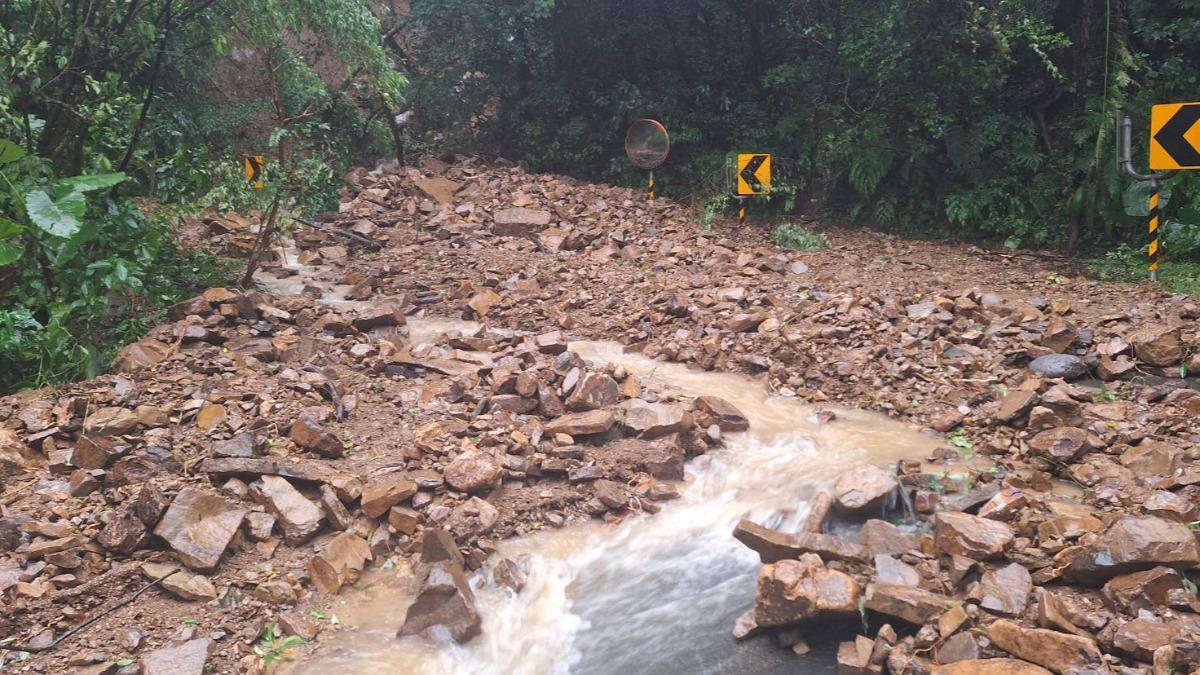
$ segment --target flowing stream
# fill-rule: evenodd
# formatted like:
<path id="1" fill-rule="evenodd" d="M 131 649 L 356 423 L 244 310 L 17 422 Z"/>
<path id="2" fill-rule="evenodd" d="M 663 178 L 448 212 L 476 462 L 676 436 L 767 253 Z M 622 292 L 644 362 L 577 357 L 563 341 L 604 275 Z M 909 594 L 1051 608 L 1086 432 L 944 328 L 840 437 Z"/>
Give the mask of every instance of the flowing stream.
<path id="1" fill-rule="evenodd" d="M 749 432 L 727 435 L 725 447 L 691 461 L 679 499 L 665 504 L 660 514 L 635 516 L 617 525 L 579 524 L 501 543 L 494 560 L 527 556 L 528 578 L 520 594 L 489 582 L 490 567 L 473 580 L 483 633 L 465 645 L 433 645 L 416 638 L 396 638 L 411 597 L 411 569 L 371 570 L 360 584 L 336 598 L 332 610 L 345 628 L 324 634 L 318 651 L 286 669 L 292 675 L 364 674 L 565 674 L 628 675 L 638 673 L 819 673 L 836 671 L 829 645 L 819 646 L 806 656 L 798 656 L 765 637 L 737 643 L 730 635 L 735 619 L 752 605 L 759 563 L 757 555 L 730 536 L 735 524 L 742 517 L 786 531 L 799 529 L 814 490 L 843 471 L 864 462 L 890 466 L 900 459 L 926 456 L 941 440 L 874 413 L 836 409 L 836 420 L 819 423 L 814 409 L 793 399 L 770 396 L 760 382 L 740 375 L 704 372 L 623 352 L 619 343 L 574 342 L 570 348 L 593 363 L 621 365 L 646 386 L 687 396 L 714 395 L 730 401 L 750 419 Z M 412 318 L 408 327 L 413 344 L 434 340 L 447 331 L 471 328 L 464 322 Z M 312 280 L 309 267 L 295 266 L 299 274 L 284 279 L 261 274 L 259 280 L 275 293 L 297 292 Z M 347 306 L 342 287 L 322 286 L 329 304 Z"/>

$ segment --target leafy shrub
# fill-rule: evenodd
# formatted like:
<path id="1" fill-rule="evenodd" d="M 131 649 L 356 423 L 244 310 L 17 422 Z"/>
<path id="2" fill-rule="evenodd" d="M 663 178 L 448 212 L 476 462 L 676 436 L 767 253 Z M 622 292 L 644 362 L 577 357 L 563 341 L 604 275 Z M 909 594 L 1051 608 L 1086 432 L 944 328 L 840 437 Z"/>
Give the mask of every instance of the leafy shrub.
<path id="1" fill-rule="evenodd" d="M 816 252 L 829 248 L 830 242 L 825 234 L 814 232 L 802 225 L 793 223 L 783 223 L 776 227 L 772 233 L 772 239 L 779 245 L 789 249 L 807 252 Z"/>

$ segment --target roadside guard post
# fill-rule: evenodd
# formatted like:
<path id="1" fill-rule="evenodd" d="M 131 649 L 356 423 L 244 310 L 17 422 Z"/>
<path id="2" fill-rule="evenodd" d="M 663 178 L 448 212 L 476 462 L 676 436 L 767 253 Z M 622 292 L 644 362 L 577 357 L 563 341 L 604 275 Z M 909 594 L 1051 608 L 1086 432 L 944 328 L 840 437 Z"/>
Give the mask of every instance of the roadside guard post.
<path id="1" fill-rule="evenodd" d="M 625 139 L 625 150 L 628 158 L 634 166 L 649 171 L 647 190 L 648 200 L 655 200 L 655 187 L 654 170 L 664 163 L 670 151 L 670 137 L 665 127 L 660 122 L 650 119 L 642 119 L 633 123 L 627 131 Z"/>
<path id="2" fill-rule="evenodd" d="M 738 200 L 738 213 L 739 221 L 744 221 L 746 214 L 746 201 L 748 197 L 769 193 L 771 188 L 771 155 L 759 153 L 742 153 L 737 155 L 737 160 L 734 174 L 735 184 L 735 195 Z"/>
<path id="3" fill-rule="evenodd" d="M 1161 241 L 1160 182 L 1177 170 L 1200 170 L 1200 103 L 1155 104 L 1151 109 L 1149 168 L 1152 173 L 1142 174 L 1133 168 L 1131 156 L 1131 136 L 1132 124 L 1128 115 L 1122 118 L 1118 138 L 1119 162 L 1128 175 L 1137 180 L 1149 181 L 1151 187 L 1148 206 L 1148 241 L 1147 248 L 1151 281 L 1157 281 L 1158 272 L 1165 255 L 1165 249 Z"/>

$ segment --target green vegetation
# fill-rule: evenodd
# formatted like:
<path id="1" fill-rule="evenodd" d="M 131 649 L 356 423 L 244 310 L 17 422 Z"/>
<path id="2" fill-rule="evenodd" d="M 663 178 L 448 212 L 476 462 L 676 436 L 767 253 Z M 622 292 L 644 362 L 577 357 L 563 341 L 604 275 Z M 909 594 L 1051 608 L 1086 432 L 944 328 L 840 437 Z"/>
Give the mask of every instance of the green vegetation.
<path id="1" fill-rule="evenodd" d="M 772 233 L 772 238 L 775 243 L 786 248 L 806 252 L 815 252 L 827 249 L 830 245 L 828 238 L 825 234 L 813 232 L 804 225 L 792 223 L 782 223 L 776 227 Z"/>
<path id="2" fill-rule="evenodd" d="M 272 622 L 265 626 L 258 643 L 253 648 L 254 653 L 262 659 L 264 671 L 269 673 L 279 663 L 288 659 L 287 654 L 288 650 L 294 647 L 303 646 L 306 642 L 295 634 L 284 637 L 276 622 Z"/>
<path id="3" fill-rule="evenodd" d="M 51 0 L 15 0 L 0 8 L 0 140 L 0 256 L 0 392 L 88 377 L 104 370 L 119 345 L 137 338 L 162 317 L 162 309 L 209 285 L 234 282 L 231 268 L 207 251 L 180 250 L 172 228 L 208 207 L 267 214 L 273 226 L 286 213 L 307 214 L 336 206 L 340 174 L 353 160 L 398 153 L 401 138 L 388 128 L 405 83 L 383 38 L 387 32 L 367 0 L 271 0 L 251 6 L 226 0 L 95 1 L 83 6 Z M 267 190 L 255 191 L 246 186 L 239 158 L 252 153 L 268 156 Z"/>
<path id="4" fill-rule="evenodd" d="M 948 444 L 956 450 L 965 461 L 974 458 L 973 443 L 969 437 L 961 430 L 957 430 L 945 436 Z"/>
<path id="5" fill-rule="evenodd" d="M 942 0 L 842 0 L 820 3 L 714 0 L 603 3 L 580 0 L 416 0 L 412 20 L 425 31 L 416 58 L 424 74 L 410 92 L 418 110 L 451 122 L 444 132 L 449 147 L 489 150 L 541 169 L 638 185 L 645 179 L 614 151 L 613 141 L 634 118 L 653 116 L 670 128 L 674 143 L 670 161 L 655 173 L 663 195 L 707 197 L 722 190 L 731 152 L 771 152 L 775 158 L 774 196 L 754 202 L 753 211 L 823 213 L 826 219 L 928 236 L 948 236 L 1020 246 L 1084 248 L 1143 242 L 1145 225 L 1124 203 L 1146 191 L 1119 173 L 1115 158 L 1117 112 L 1129 112 L 1135 122 L 1135 155 L 1144 169 L 1147 115 L 1151 102 L 1194 100 L 1200 56 L 1200 0 L 1136 0 L 1102 3 L 1085 0 L 962 2 Z M 1174 196 L 1163 215 L 1193 238 L 1200 238 L 1196 208 L 1200 176 L 1183 171 L 1166 184 Z M 1190 254 L 1168 247 L 1177 260 Z"/>

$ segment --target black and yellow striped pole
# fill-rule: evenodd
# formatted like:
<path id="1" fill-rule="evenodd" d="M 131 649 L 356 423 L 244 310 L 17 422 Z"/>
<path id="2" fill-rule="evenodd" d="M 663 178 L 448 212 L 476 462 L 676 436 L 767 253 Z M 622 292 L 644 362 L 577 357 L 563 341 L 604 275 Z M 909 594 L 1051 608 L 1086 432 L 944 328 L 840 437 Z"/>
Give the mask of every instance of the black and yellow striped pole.
<path id="1" fill-rule="evenodd" d="M 747 212 L 747 208 L 746 203 L 747 201 L 745 197 L 739 196 L 738 199 L 738 216 L 739 224 L 744 223 L 746 216 Z"/>
<path id="2" fill-rule="evenodd" d="M 648 200 L 652 202 L 655 198 L 655 183 L 653 171 L 649 171 L 648 188 Z"/>
<path id="3" fill-rule="evenodd" d="M 1157 281 L 1158 272 L 1164 252 L 1159 231 L 1160 223 L 1159 209 L 1160 205 L 1160 193 L 1157 179 L 1152 179 L 1149 201 L 1148 231 L 1150 240 L 1148 246 L 1149 267 L 1151 280 Z"/>

